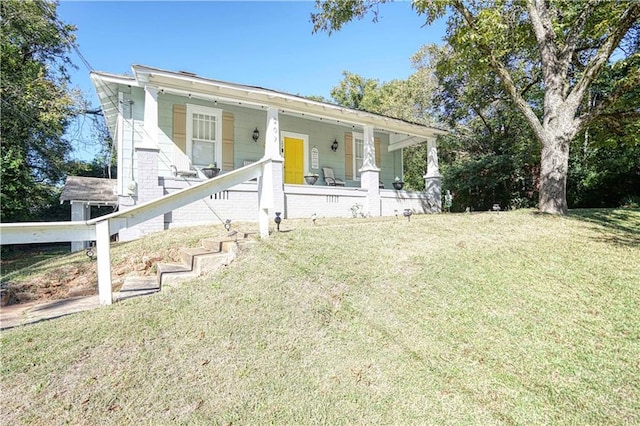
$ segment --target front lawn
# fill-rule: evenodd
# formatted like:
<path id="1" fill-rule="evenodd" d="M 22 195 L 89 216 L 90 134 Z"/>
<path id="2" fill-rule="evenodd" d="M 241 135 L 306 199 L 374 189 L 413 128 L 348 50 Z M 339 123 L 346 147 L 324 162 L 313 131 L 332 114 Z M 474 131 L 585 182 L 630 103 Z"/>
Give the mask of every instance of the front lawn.
<path id="1" fill-rule="evenodd" d="M 523 210 L 514 212 L 412 216 L 410 223 L 405 218 L 353 219 L 320 219 L 315 227 L 308 221 L 283 221 L 282 232 L 243 251 L 233 264 L 216 273 L 145 298 L 137 298 L 96 310 L 2 332 L 2 422 L 9 424 L 359 424 L 640 424 L 640 210 L 581 210 L 559 218 Z"/>

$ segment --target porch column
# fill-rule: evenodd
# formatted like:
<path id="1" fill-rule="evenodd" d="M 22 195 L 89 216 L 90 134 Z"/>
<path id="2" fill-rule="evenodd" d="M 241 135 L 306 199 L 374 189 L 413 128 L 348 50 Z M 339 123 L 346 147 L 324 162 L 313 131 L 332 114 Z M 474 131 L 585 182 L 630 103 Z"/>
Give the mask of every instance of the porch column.
<path id="1" fill-rule="evenodd" d="M 365 126 L 363 130 L 364 145 L 363 148 L 363 165 L 360 170 L 361 178 L 361 188 L 367 191 L 367 197 L 365 213 L 371 216 L 381 216 L 381 203 L 379 185 L 379 176 L 380 170 L 375 163 L 375 154 L 374 131 L 373 126 Z"/>
<path id="2" fill-rule="evenodd" d="M 267 238 L 269 234 L 269 224 L 275 217 L 275 212 L 281 212 L 283 217 L 286 217 L 284 209 L 285 205 L 285 201 L 283 179 L 283 164 L 284 160 L 281 155 L 280 146 L 280 141 L 278 109 L 271 107 L 267 109 L 267 120 L 265 140 L 265 152 L 264 157 L 272 160 L 263 166 L 263 173 L 259 180 L 259 218 L 260 237 Z"/>
<path id="3" fill-rule="evenodd" d="M 90 219 L 90 206 L 86 202 L 76 201 L 71 200 L 71 221 L 85 221 Z M 89 241 L 71 241 L 71 252 L 75 252 L 83 250 L 89 246 Z"/>
<path id="4" fill-rule="evenodd" d="M 425 180 L 425 190 L 429 211 L 432 213 L 440 213 L 442 210 L 441 187 L 441 182 L 442 176 L 440 175 L 439 168 L 436 142 L 436 138 L 429 138 L 427 141 L 428 156 L 427 171 L 426 175 L 423 176 Z"/>
<path id="5" fill-rule="evenodd" d="M 157 99 L 158 95 L 158 91 L 156 88 L 145 86 L 144 120 L 143 130 L 144 128 L 143 142 L 146 147 L 158 147 L 158 103 Z"/>

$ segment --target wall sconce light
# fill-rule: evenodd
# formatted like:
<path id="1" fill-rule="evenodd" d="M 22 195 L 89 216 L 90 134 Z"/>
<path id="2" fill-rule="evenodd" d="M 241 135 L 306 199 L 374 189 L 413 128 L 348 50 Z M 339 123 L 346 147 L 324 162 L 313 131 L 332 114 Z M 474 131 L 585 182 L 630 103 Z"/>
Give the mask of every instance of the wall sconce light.
<path id="1" fill-rule="evenodd" d="M 252 134 L 252 138 L 256 144 L 259 137 L 259 131 L 256 126 L 256 128 Z"/>
<path id="2" fill-rule="evenodd" d="M 337 139 L 334 139 L 334 141 L 331 146 L 331 150 L 334 152 L 336 152 L 338 148 L 338 143 Z"/>

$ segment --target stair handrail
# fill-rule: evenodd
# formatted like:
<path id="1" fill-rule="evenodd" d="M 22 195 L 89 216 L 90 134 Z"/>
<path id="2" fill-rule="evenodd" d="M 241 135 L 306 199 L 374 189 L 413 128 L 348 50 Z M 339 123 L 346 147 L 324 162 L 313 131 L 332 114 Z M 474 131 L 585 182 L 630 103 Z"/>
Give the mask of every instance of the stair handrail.
<path id="1" fill-rule="evenodd" d="M 261 160 L 178 191 L 141 204 L 134 207 L 89 220 L 61 222 L 40 222 L 0 223 L 0 244 L 5 245 L 11 244 L 95 240 L 98 258 L 98 289 L 100 303 L 104 305 L 112 304 L 110 250 L 110 237 L 124 228 L 130 227 L 189 204 L 255 178 L 269 178 L 270 172 L 268 167 L 273 160 L 265 156 Z M 264 213 L 260 211 L 271 206 L 273 195 L 263 191 L 261 188 L 269 187 L 269 182 L 259 182 L 259 219 L 261 223 L 261 236 L 265 236 L 262 225 Z"/>

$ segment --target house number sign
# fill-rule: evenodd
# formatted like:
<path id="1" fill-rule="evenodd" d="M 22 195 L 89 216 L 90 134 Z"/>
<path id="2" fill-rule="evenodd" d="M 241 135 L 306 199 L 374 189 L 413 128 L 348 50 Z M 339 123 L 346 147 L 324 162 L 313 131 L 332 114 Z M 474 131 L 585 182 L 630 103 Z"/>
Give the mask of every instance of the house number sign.
<path id="1" fill-rule="evenodd" d="M 317 148 L 318 147 L 313 147 L 311 151 L 311 167 L 314 169 L 318 169 L 319 167 L 319 152 Z"/>

